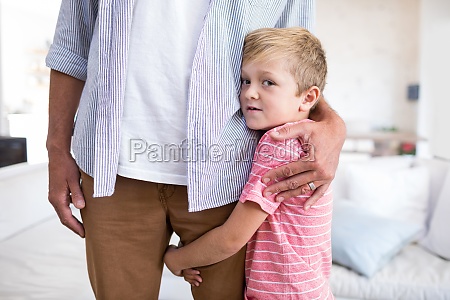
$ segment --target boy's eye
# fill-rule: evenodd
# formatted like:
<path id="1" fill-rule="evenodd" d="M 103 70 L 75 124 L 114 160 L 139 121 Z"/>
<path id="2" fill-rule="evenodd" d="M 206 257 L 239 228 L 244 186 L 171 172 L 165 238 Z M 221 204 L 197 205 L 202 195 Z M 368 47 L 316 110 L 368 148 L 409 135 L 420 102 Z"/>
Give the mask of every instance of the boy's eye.
<path id="1" fill-rule="evenodd" d="M 241 79 L 241 84 L 244 85 L 249 85 L 250 84 L 250 80 L 245 79 Z"/>
<path id="2" fill-rule="evenodd" d="M 269 80 L 265 80 L 261 83 L 265 86 L 271 86 L 275 84 L 275 83 Z"/>

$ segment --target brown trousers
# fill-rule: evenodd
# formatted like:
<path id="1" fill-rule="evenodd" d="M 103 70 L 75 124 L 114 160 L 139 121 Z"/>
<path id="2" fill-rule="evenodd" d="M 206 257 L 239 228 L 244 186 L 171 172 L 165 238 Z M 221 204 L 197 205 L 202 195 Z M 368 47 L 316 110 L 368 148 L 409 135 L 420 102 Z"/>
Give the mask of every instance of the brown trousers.
<path id="1" fill-rule="evenodd" d="M 233 209 L 235 204 L 193 213 L 188 213 L 187 190 L 185 186 L 161 184 L 136 180 L 118 176 L 114 193 L 111 197 L 93 198 L 93 179 L 82 172 L 82 187 L 86 201 L 86 206 L 81 212 L 86 234 L 86 252 L 89 278 L 97 300 L 148 300 L 158 299 L 163 267 L 163 255 L 173 232 L 180 236 L 182 244 L 188 244 L 206 232 L 224 223 Z M 241 249 L 237 254 L 219 263 L 199 268 L 203 281 L 200 287 L 192 287 L 192 293 L 195 300 L 242 300 L 244 293 L 244 271 L 245 249 Z"/>

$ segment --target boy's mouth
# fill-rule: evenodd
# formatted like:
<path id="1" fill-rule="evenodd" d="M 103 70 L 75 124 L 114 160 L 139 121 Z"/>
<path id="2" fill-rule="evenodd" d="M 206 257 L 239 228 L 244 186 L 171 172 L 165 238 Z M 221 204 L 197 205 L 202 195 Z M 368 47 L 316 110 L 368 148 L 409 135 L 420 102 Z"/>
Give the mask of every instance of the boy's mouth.
<path id="1" fill-rule="evenodd" d="M 256 107 L 252 106 L 248 106 L 247 109 L 249 111 L 262 111 L 262 110 Z"/>

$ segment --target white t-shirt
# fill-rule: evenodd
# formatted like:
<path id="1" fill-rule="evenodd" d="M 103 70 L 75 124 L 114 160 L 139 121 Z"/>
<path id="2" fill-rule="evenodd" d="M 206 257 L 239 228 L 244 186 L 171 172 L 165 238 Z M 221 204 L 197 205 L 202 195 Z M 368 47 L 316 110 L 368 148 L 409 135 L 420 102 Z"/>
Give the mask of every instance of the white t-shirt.
<path id="1" fill-rule="evenodd" d="M 187 185 L 186 169 L 188 163 L 182 159 L 182 147 L 186 141 L 186 113 L 191 67 L 204 19 L 209 7 L 209 0 L 181 0 L 159 1 L 135 0 L 131 30 L 129 58 L 121 132 L 121 145 L 118 174 L 122 176 L 142 180 L 162 183 Z M 165 130 L 155 131 L 158 127 Z"/>

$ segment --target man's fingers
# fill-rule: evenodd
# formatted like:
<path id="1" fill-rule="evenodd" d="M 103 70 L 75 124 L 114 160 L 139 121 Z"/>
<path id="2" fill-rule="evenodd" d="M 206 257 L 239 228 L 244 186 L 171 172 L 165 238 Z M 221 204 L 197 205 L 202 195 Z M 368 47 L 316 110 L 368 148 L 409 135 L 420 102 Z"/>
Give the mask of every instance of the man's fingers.
<path id="1" fill-rule="evenodd" d="M 323 196 L 329 187 L 330 183 L 325 183 L 321 184 L 321 183 L 316 181 L 314 184 L 318 186 L 313 192 L 310 196 L 305 196 L 308 198 L 305 202 L 303 206 L 304 206 L 304 210 L 308 210 L 312 206 Z M 311 190 L 307 183 L 296 189 L 284 191 L 279 193 L 275 199 L 275 201 L 280 202 L 284 201 L 285 199 L 289 199 L 300 196 L 310 194 Z"/>
<path id="2" fill-rule="evenodd" d="M 309 178 L 313 178 L 317 177 L 313 171 L 306 171 L 302 173 L 297 173 L 297 175 L 287 177 L 283 180 L 278 182 L 277 178 L 273 180 L 274 183 L 265 188 L 264 192 L 264 196 L 268 197 L 273 194 L 291 190 L 297 190 L 299 191 L 302 186 L 308 183 Z M 301 193 L 295 192 L 294 191 L 295 197 Z"/>
<path id="3" fill-rule="evenodd" d="M 305 134 L 309 135 L 311 131 L 310 126 L 315 123 L 306 122 L 302 122 L 304 123 L 299 123 L 288 126 L 284 126 L 281 128 L 276 130 L 269 133 L 272 138 L 276 140 L 284 140 L 290 138 L 296 138 L 300 136 L 304 136 Z"/>
<path id="4" fill-rule="evenodd" d="M 330 185 L 330 183 L 326 183 L 328 184 L 324 184 L 317 188 L 314 192 L 305 203 L 304 206 L 304 210 L 307 210 L 317 202 L 320 198 L 324 196 L 325 193 Z"/>
<path id="5" fill-rule="evenodd" d="M 276 202 L 281 202 L 287 199 L 292 199 L 290 198 L 298 197 L 304 195 L 309 195 L 311 191 L 311 189 L 307 184 L 299 185 L 297 188 L 293 189 L 286 189 L 282 191 L 278 192 L 278 193 L 275 199 Z M 319 188 L 323 183 L 319 181 L 315 181 L 314 183 L 316 187 L 316 192 Z M 288 179 L 293 181 L 300 182 L 295 179 L 295 177 L 292 178 L 294 179 Z M 283 181 L 279 183 L 283 184 L 285 182 Z"/>
<path id="6" fill-rule="evenodd" d="M 72 176 L 73 180 L 62 181 L 56 176 L 50 177 L 49 186 L 49 201 L 54 208 L 62 224 L 78 235 L 83 238 L 85 235 L 84 228 L 81 222 L 77 218 L 72 215 L 72 211 L 69 204 L 73 203 L 76 208 L 83 208 L 85 204 L 79 181 L 79 173 L 78 176 Z M 61 191 L 61 186 L 65 187 Z"/>
<path id="7" fill-rule="evenodd" d="M 84 228 L 82 224 L 77 218 L 72 215 L 72 211 L 70 207 L 71 202 L 78 209 L 84 208 L 85 204 L 85 200 L 80 185 L 80 171 L 75 161 L 68 152 L 63 152 L 53 151 L 51 154 L 49 151 L 49 162 L 48 166 L 49 174 L 48 199 L 54 208 L 62 224 L 81 237 L 85 236 Z"/>
<path id="8" fill-rule="evenodd" d="M 61 223 L 68 228 L 78 235 L 83 238 L 85 235 L 84 228 L 82 224 L 77 218 L 72 215 L 72 212 L 69 206 L 54 206 Z"/>
<path id="9" fill-rule="evenodd" d="M 79 180 L 78 180 L 67 183 L 69 184 L 69 188 L 71 192 L 71 201 L 73 204 L 77 209 L 81 209 L 85 207 L 85 201 L 83 193 L 80 185 Z"/>
<path id="10" fill-rule="evenodd" d="M 283 166 L 270 170 L 264 175 L 262 179 L 263 183 L 268 184 L 274 182 L 276 183 L 279 179 L 291 177 L 292 175 L 301 173 L 309 171 L 314 169 L 314 162 L 303 161 L 301 162 L 292 162 Z M 268 187 L 267 189 L 271 190 Z"/>

